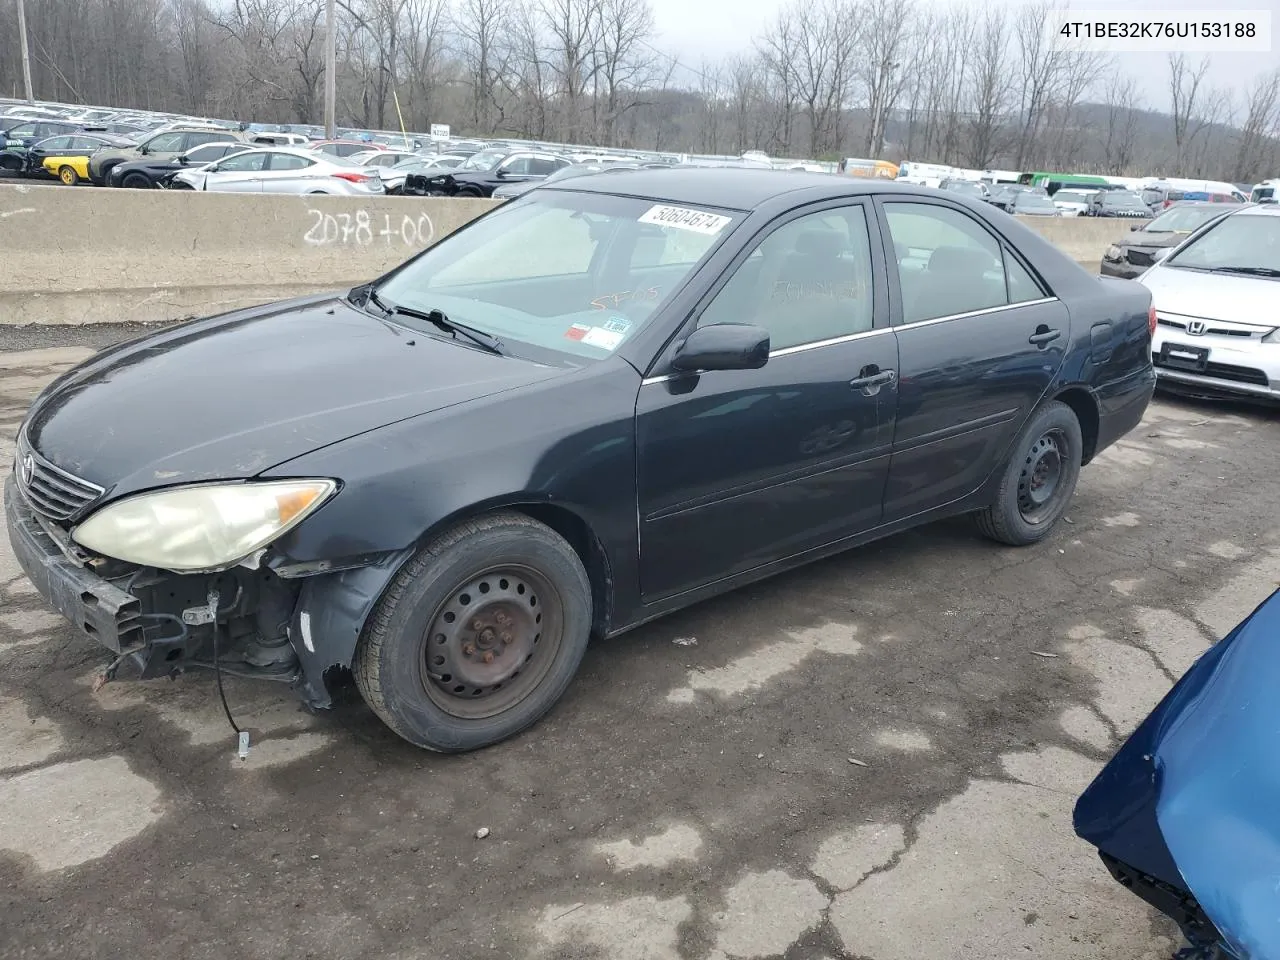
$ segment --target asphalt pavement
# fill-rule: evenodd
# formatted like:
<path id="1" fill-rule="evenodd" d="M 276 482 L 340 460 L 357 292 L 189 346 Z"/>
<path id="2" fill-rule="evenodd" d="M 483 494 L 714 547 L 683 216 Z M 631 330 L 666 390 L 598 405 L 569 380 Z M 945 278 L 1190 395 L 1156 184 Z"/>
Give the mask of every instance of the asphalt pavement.
<path id="1" fill-rule="evenodd" d="M 208 675 L 90 689 L 107 656 L 46 609 L 19 572 L 6 541 L 0 553 L 0 958 L 275 958 L 718 960 L 745 958 L 908 960 L 1168 958 L 1174 930 L 1116 884 L 1069 824 L 1074 797 L 1195 656 L 1253 608 L 1280 581 L 1280 533 L 1273 478 L 1280 474 L 1280 417 L 1264 410 L 1158 398 L 1139 429 L 1084 470 L 1069 520 L 1038 547 L 1010 549 L 982 541 L 964 520 L 935 524 L 711 601 L 593 648 L 563 704 L 520 738 L 466 757 L 423 754 L 386 731 L 347 685 L 333 711 L 309 716 L 277 685 L 228 682 L 230 707 L 255 744 L 242 762 Z M 23 409 L 43 383 L 128 328 L 0 330 L 0 452 L 7 463 Z"/>

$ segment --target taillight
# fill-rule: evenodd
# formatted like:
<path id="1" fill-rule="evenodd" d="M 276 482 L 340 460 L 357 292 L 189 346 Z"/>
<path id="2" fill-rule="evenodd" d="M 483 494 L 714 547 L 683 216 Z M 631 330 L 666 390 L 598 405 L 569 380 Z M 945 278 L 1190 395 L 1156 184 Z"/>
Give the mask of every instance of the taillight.
<path id="1" fill-rule="evenodd" d="M 353 183 L 365 183 L 371 179 L 368 175 L 357 173 L 338 172 L 333 174 L 334 177 Z"/>
<path id="2" fill-rule="evenodd" d="M 1153 337 L 1157 327 L 1157 316 L 1155 307 L 1153 305 L 1149 307 L 1148 316 L 1148 322 L 1149 332 Z"/>

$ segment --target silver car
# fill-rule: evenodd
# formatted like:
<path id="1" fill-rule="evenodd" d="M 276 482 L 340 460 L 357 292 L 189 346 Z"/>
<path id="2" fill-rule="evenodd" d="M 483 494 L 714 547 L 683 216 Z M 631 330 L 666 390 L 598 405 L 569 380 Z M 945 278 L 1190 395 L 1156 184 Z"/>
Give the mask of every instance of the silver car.
<path id="1" fill-rule="evenodd" d="M 1161 385 L 1205 396 L 1233 395 L 1280 401 L 1280 265 L 1280 207 L 1247 205 L 1201 227 L 1137 280 L 1151 291 L 1158 321 L 1152 344 L 1155 371 Z"/>
<path id="2" fill-rule="evenodd" d="M 243 151 L 198 169 L 181 171 L 173 176 L 170 189 L 190 189 L 214 192 L 306 194 L 322 194 L 356 196 L 382 195 L 385 191 L 378 169 L 359 165 L 345 158 L 324 155 L 296 148 L 264 148 Z"/>

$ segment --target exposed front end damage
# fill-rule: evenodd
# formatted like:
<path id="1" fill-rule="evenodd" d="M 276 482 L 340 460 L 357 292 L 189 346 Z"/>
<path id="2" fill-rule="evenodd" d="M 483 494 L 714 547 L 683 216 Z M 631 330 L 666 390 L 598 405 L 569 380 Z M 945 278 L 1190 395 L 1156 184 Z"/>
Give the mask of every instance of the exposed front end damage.
<path id="1" fill-rule="evenodd" d="M 213 573 L 179 574 L 89 555 L 72 541 L 65 528 L 34 511 L 11 476 L 5 485 L 5 512 L 12 547 L 19 563 L 40 594 L 82 633 L 117 655 L 99 679 L 150 679 L 175 675 L 189 669 L 212 669 L 216 667 L 228 675 L 288 683 L 310 709 L 328 708 L 332 702 L 323 677 L 330 668 L 349 666 L 364 622 L 386 584 L 408 554 L 388 554 L 354 560 L 343 570 L 326 563 L 290 567 L 263 555 L 254 569 L 241 565 Z"/>

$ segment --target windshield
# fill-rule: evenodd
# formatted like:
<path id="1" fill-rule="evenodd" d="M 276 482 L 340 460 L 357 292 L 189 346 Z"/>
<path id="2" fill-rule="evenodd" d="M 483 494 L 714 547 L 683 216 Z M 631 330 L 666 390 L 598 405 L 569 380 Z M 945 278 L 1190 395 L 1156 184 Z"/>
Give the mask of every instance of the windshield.
<path id="1" fill-rule="evenodd" d="M 534 347 L 530 354 L 554 350 L 560 358 L 604 359 L 643 328 L 664 300 L 675 291 L 743 215 L 731 211 L 683 208 L 651 201 L 592 193 L 535 191 L 500 207 L 425 251 L 376 289 L 382 302 L 424 311 L 440 310 L 454 321 L 499 337 L 512 353 L 521 354 L 520 343 Z"/>
<path id="2" fill-rule="evenodd" d="M 1054 196 L 1054 200 L 1058 202 L 1084 204 L 1088 204 L 1088 194 L 1083 192 L 1070 190 L 1059 190 Z"/>
<path id="3" fill-rule="evenodd" d="M 1116 191 L 1107 191 L 1102 194 L 1102 206 L 1124 209 L 1134 209 L 1145 210 L 1147 206 L 1139 195 L 1133 193 Z"/>
<path id="4" fill-rule="evenodd" d="M 456 168 L 460 171 L 477 171 L 481 172 L 492 170 L 508 154 L 500 150 L 485 150 L 474 154 Z"/>
<path id="5" fill-rule="evenodd" d="M 1166 260 L 1166 264 L 1182 268 L 1231 271 L 1227 268 L 1266 273 L 1274 271 L 1280 276 L 1280 217 L 1248 214 L 1226 216 Z"/>
<path id="6" fill-rule="evenodd" d="M 1027 192 L 1017 195 L 1015 202 L 1015 208 L 1020 211 L 1056 212 L 1056 208 L 1052 201 L 1046 196 Z"/>
<path id="7" fill-rule="evenodd" d="M 1221 215 L 1223 207 L 1201 206 L 1173 207 L 1155 218 L 1144 230 L 1148 233 L 1191 232 L 1214 217 Z"/>

